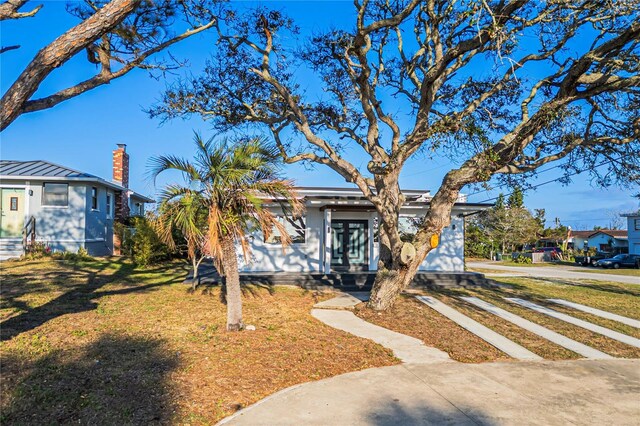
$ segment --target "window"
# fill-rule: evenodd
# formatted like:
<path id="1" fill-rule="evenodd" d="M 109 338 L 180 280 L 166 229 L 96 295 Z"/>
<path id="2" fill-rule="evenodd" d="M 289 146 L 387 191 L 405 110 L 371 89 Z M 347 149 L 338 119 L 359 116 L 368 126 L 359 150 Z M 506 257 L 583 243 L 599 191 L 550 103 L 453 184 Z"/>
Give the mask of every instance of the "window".
<path id="1" fill-rule="evenodd" d="M 91 192 L 91 206 L 92 210 L 97 210 L 98 208 L 98 190 L 96 187 L 92 187 Z"/>
<path id="2" fill-rule="evenodd" d="M 10 197 L 10 210 L 13 211 L 17 211 L 18 209 L 18 197 Z"/>
<path id="3" fill-rule="evenodd" d="M 111 194 L 107 194 L 106 197 L 106 213 L 107 217 L 111 217 L 112 213 L 112 201 Z"/>
<path id="4" fill-rule="evenodd" d="M 306 239 L 306 218 L 302 216 L 295 218 L 287 216 L 278 216 L 277 221 L 283 225 L 285 230 L 290 237 L 293 244 L 305 243 Z M 265 243 L 270 244 L 281 244 L 281 233 L 275 226 L 271 234 Z"/>
<path id="5" fill-rule="evenodd" d="M 640 230 L 640 219 L 634 219 L 634 230 Z"/>
<path id="6" fill-rule="evenodd" d="M 43 183 L 42 206 L 49 206 L 68 207 L 68 184 L 60 183 Z"/>

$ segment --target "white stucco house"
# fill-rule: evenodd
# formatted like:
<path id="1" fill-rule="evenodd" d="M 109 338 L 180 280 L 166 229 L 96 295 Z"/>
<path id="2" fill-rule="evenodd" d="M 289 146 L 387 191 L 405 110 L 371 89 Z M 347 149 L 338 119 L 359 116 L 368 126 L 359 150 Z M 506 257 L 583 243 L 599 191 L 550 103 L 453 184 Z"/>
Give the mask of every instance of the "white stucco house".
<path id="1" fill-rule="evenodd" d="M 627 232 L 628 242 L 629 254 L 636 254 L 640 255 L 640 210 L 634 213 L 630 213 L 621 215 L 627 219 Z"/>
<path id="2" fill-rule="evenodd" d="M 129 189 L 129 158 L 124 144 L 120 144 L 113 152 L 113 180 L 109 181 L 96 176 L 42 160 L 19 161 L 0 160 L 0 209 L 0 259 L 20 256 L 24 252 L 25 246 L 33 240 L 45 243 L 53 250 L 76 252 L 82 247 L 91 255 L 109 255 L 114 253 L 114 240 L 113 227 L 114 221 L 123 220 L 129 216 L 144 215 L 144 204 L 154 201 Z"/>
<path id="3" fill-rule="evenodd" d="M 305 187 L 296 189 L 307 209 L 300 218 L 286 217 L 277 203 L 268 205 L 279 217 L 293 241 L 284 251 L 277 231 L 265 242 L 262 233 L 255 232 L 249 239 L 253 259 L 242 259 L 241 273 L 264 272 L 295 272 L 328 274 L 336 272 L 373 271 L 377 269 L 379 246 L 377 239 L 377 214 L 373 206 L 358 189 L 344 188 Z M 491 207 L 492 204 L 467 203 L 463 195 L 453 209 L 450 225 L 441 233 L 439 246 L 430 253 L 420 267 L 420 271 L 464 272 L 464 242 L 465 216 Z M 430 194 L 423 190 L 405 190 L 406 202 L 401 211 L 401 221 L 402 233 L 410 234 L 415 232 L 414 221 L 423 216 L 429 206 Z"/>

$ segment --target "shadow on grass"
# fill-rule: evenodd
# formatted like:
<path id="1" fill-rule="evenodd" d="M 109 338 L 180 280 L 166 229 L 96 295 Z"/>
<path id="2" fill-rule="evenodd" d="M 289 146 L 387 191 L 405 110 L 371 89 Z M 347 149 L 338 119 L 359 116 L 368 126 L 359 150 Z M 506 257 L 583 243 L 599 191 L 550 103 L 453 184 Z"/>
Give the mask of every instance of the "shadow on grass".
<path id="1" fill-rule="evenodd" d="M 174 409 L 174 401 L 168 379 L 168 374 L 177 367 L 177 355 L 172 354 L 161 340 L 105 335 L 77 353 L 67 349 L 51 353 L 32 363 L 26 362 L 22 357 L 14 356 L 5 357 L 2 362 L 4 395 L 0 420 L 2 424 L 147 424 L 169 423 Z"/>
<path id="2" fill-rule="evenodd" d="M 536 279 L 538 280 L 560 285 L 568 285 L 578 287 L 588 288 L 588 289 L 612 293 L 617 294 L 621 294 L 635 296 L 640 296 L 640 290 L 634 290 L 625 288 L 618 286 L 608 284 L 590 283 L 578 283 L 574 281 L 568 281 L 559 279 L 549 278 L 545 278 L 537 277 Z"/>
<path id="3" fill-rule="evenodd" d="M 121 260 L 115 261 L 64 263 L 65 270 L 39 272 L 35 271 L 33 276 L 14 276 L 7 274 L 3 275 L 2 294 L 2 308 L 20 309 L 21 313 L 0 323 L 0 341 L 8 340 L 22 333 L 36 328 L 55 318 L 66 314 L 83 312 L 96 309 L 98 305 L 94 300 L 107 296 L 146 291 L 163 285 L 179 282 L 179 278 L 171 277 L 163 281 L 140 285 L 142 280 L 139 275 L 155 274 L 159 276 L 180 266 L 173 263 L 147 269 L 137 269 L 130 263 Z M 23 295 L 35 292 L 44 294 L 52 291 L 52 285 L 57 289 L 64 291 L 61 295 L 35 308 L 30 308 L 25 302 L 18 300 Z M 99 291 L 108 284 L 117 284 L 125 287 L 114 290 Z M 78 282 L 68 282 L 74 279 Z"/>

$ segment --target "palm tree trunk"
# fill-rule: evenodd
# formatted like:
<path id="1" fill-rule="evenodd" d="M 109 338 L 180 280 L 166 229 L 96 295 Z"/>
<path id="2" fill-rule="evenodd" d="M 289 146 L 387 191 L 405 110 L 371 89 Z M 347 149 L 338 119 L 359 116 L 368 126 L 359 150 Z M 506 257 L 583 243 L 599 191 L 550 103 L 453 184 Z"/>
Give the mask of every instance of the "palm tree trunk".
<path id="1" fill-rule="evenodd" d="M 224 272 L 226 287 L 227 317 L 227 331 L 238 331 L 242 329 L 244 325 L 242 322 L 242 305 L 241 292 L 237 260 L 234 242 L 232 238 L 225 237 L 222 242 L 222 263 L 224 268 Z"/>

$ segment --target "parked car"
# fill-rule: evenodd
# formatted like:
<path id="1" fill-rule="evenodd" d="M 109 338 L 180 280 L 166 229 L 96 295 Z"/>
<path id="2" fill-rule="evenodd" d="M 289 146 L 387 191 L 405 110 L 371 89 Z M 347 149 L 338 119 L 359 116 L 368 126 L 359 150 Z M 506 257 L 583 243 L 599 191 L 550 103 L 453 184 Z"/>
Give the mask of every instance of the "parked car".
<path id="1" fill-rule="evenodd" d="M 597 252 L 593 255 L 579 256 L 575 256 L 575 263 L 585 266 L 589 265 L 595 266 L 596 262 L 600 260 L 612 258 L 613 254 L 609 252 Z"/>
<path id="2" fill-rule="evenodd" d="M 620 254 L 613 257 L 599 260 L 594 265 L 605 268 L 613 268 L 617 269 L 621 267 L 640 268 L 640 255 L 630 254 Z"/>

